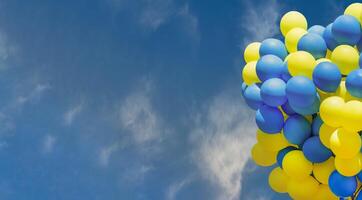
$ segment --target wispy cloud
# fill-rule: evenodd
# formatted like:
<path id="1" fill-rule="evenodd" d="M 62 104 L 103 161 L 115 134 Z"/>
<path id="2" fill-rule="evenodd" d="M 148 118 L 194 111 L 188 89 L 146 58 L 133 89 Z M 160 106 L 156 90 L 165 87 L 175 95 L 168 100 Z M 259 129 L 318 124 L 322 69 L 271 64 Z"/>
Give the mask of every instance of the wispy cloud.
<path id="1" fill-rule="evenodd" d="M 76 117 L 80 114 L 83 109 L 84 104 L 83 102 L 78 104 L 77 104 L 68 109 L 64 114 L 63 119 L 64 117 L 64 124 L 68 126 L 72 125 L 72 124 Z"/>
<path id="2" fill-rule="evenodd" d="M 115 143 L 108 146 L 106 146 L 100 149 L 99 156 L 99 162 L 101 166 L 106 167 L 109 165 L 111 155 L 120 148 L 120 144 L 119 143 Z"/>
<path id="3" fill-rule="evenodd" d="M 55 136 L 51 135 L 45 135 L 44 139 L 43 137 L 42 147 L 42 151 L 44 154 L 48 154 L 52 152 L 54 149 L 57 139 Z"/>
<path id="4" fill-rule="evenodd" d="M 46 91 L 51 89 L 51 87 L 49 84 L 39 83 L 35 85 L 35 86 L 29 93 L 25 95 L 21 95 L 17 96 L 15 102 L 14 106 L 19 107 L 20 107 L 29 102 L 34 100 L 38 100 L 43 94 Z"/>
<path id="5" fill-rule="evenodd" d="M 262 3 L 263 4 L 257 3 L 252 3 L 255 1 L 244 1 L 243 10 L 241 18 L 241 28 L 243 33 L 242 46 L 251 42 L 257 41 L 261 41 L 267 38 L 267 37 L 271 37 L 279 33 L 278 21 L 280 17 L 281 8 L 280 7 L 280 3 L 274 0 L 270 0 Z"/>
<path id="6" fill-rule="evenodd" d="M 166 192 L 165 197 L 166 200 L 176 200 L 177 194 L 187 185 L 191 182 L 192 182 L 192 178 L 188 177 L 179 181 L 177 181 L 171 184 Z"/>
<path id="7" fill-rule="evenodd" d="M 197 118 L 195 127 L 191 135 L 191 140 L 194 145 L 193 159 L 203 177 L 216 187 L 218 195 L 216 199 L 230 199 L 228 200 L 238 199 L 241 187 L 241 173 L 249 157 L 252 144 L 255 142 L 254 133 L 256 128 L 253 124 L 252 113 L 246 110 L 239 96 L 234 96 L 227 93 L 223 93 L 213 99 L 207 110 L 198 115 L 202 117 Z"/>

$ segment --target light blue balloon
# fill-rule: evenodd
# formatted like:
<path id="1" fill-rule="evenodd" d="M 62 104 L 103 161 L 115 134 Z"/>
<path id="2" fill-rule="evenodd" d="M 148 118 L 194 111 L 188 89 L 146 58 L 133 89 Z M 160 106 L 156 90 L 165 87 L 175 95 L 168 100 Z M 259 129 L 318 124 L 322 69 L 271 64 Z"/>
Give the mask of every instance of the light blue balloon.
<path id="1" fill-rule="evenodd" d="M 265 81 L 271 78 L 281 78 L 282 75 L 284 70 L 284 64 L 282 60 L 278 57 L 274 55 L 269 54 L 269 55 L 262 56 L 257 62 L 256 65 L 256 71 L 257 75 L 261 81 Z"/>
<path id="2" fill-rule="evenodd" d="M 342 75 L 338 67 L 338 66 L 333 63 L 329 62 L 320 62 L 315 68 L 313 72 L 313 81 L 317 88 L 318 88 L 323 91 L 328 92 L 335 92 L 338 88 L 340 84 L 342 77 Z"/>
<path id="3" fill-rule="evenodd" d="M 347 44 L 352 46 L 356 45 L 359 41 L 361 36 L 361 26 L 359 22 L 355 17 L 348 15 L 340 15 L 333 23 L 332 28 L 332 32 L 333 36 L 337 42 L 338 41 L 341 44 Z"/>
<path id="4" fill-rule="evenodd" d="M 315 25 L 311 27 L 308 29 L 309 34 L 310 33 L 314 33 L 320 35 L 322 38 L 323 36 L 323 34 L 325 30 L 325 27 L 324 27 L 320 25 Z"/>
<path id="5" fill-rule="evenodd" d="M 346 86 L 347 90 L 351 95 L 355 97 L 362 98 L 362 69 L 358 69 L 351 72 L 348 75 L 346 79 Z"/>
<path id="6" fill-rule="evenodd" d="M 329 50 L 333 51 L 339 44 L 336 40 L 332 34 L 332 24 L 329 24 L 325 29 L 324 34 L 323 32 L 323 37 Z"/>
<path id="7" fill-rule="evenodd" d="M 284 61 L 284 65 L 283 72 L 281 76 L 281 77 L 286 83 L 291 77 L 292 79 L 292 77 L 289 72 L 288 69 L 288 65 L 287 61 Z"/>
<path id="8" fill-rule="evenodd" d="M 241 89 L 242 95 L 244 95 L 244 93 L 247 87 L 248 87 L 246 83 L 244 82 L 242 82 Z"/>
<path id="9" fill-rule="evenodd" d="M 281 111 L 277 108 L 266 105 L 263 105 L 257 110 L 256 115 L 256 123 L 259 129 L 266 133 L 274 134 L 275 133 L 279 133 L 283 129 L 284 123 L 284 117 Z"/>
<path id="10" fill-rule="evenodd" d="M 276 78 L 272 78 L 267 80 L 262 84 L 261 89 L 261 97 L 264 103 L 268 105 L 273 107 L 277 107 L 282 105 L 287 101 L 285 88 L 286 90 L 286 84 L 282 79 Z"/>
<path id="11" fill-rule="evenodd" d="M 328 184 L 332 192 L 337 196 L 346 198 L 352 196 L 355 191 L 356 191 L 357 187 L 357 180 L 355 176 L 349 177 L 344 176 L 340 174 L 335 170 L 330 176 L 329 179 Z"/>
<path id="12" fill-rule="evenodd" d="M 314 103 L 315 103 L 315 98 L 317 94 L 317 91 L 313 81 L 312 81 L 306 77 L 302 76 L 297 76 L 293 77 L 287 82 L 286 91 L 287 98 L 290 104 L 290 105 L 304 108 L 310 106 Z"/>
<path id="13" fill-rule="evenodd" d="M 311 115 L 315 114 L 319 112 L 320 103 L 320 99 L 319 96 L 315 96 L 314 102 L 310 105 L 304 106 L 300 106 L 289 103 L 292 109 L 297 113 L 301 115 Z"/>
<path id="14" fill-rule="evenodd" d="M 308 52 L 313 55 L 314 58 L 316 59 L 323 58 L 326 56 L 327 50 L 327 46 L 322 36 L 319 35 L 314 33 L 308 33 L 301 37 L 301 38 L 298 43 L 298 45 L 297 47 L 299 51 L 304 51 Z"/>
<path id="15" fill-rule="evenodd" d="M 288 117 L 288 118 L 285 122 L 283 130 L 283 133 L 288 142 L 292 144 L 298 145 L 298 146 L 303 144 L 311 135 L 311 125 L 307 119 L 300 115 L 296 114 Z"/>
<path id="16" fill-rule="evenodd" d="M 320 115 L 318 115 L 315 117 L 314 118 L 312 122 L 312 134 L 316 136 L 320 135 L 319 134 L 319 131 L 321 126 L 323 123 L 322 119 L 321 119 Z"/>
<path id="17" fill-rule="evenodd" d="M 262 56 L 270 54 L 274 55 L 282 59 L 283 61 L 287 54 L 288 54 L 285 46 L 283 42 L 277 39 L 271 38 L 267 39 L 264 39 L 266 40 L 262 41 L 259 51 L 260 56 Z"/>
<path id="18" fill-rule="evenodd" d="M 248 86 L 245 90 L 243 94 L 245 100 L 247 104 L 251 109 L 255 110 L 259 109 L 259 107 L 263 105 L 263 101 L 260 94 L 260 89 L 258 85 L 254 84 Z"/>
<path id="19" fill-rule="evenodd" d="M 319 163 L 324 162 L 330 158 L 333 154 L 332 152 L 321 143 L 319 136 L 315 136 L 308 138 L 304 143 L 302 149 L 303 153 L 307 159 L 308 160 L 313 163 Z"/>

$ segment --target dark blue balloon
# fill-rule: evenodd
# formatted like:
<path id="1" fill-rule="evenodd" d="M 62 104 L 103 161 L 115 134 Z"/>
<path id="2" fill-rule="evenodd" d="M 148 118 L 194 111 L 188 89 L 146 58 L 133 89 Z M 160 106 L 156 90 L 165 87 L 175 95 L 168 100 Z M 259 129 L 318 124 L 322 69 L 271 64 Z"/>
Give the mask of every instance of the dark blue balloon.
<path id="1" fill-rule="evenodd" d="M 319 134 L 319 131 L 321 126 L 323 123 L 323 122 L 320 116 L 318 115 L 313 119 L 312 124 L 312 134 L 316 136 L 320 135 Z"/>
<path id="2" fill-rule="evenodd" d="M 358 173 L 357 176 L 360 182 L 362 182 L 362 171 L 360 173 L 359 171 L 359 175 Z"/>
<path id="3" fill-rule="evenodd" d="M 283 128 L 284 124 L 284 117 L 281 111 L 277 108 L 266 105 L 263 105 L 257 110 L 256 115 L 256 123 L 260 130 L 264 131 L 263 132 L 272 134 L 275 133 L 280 133 Z"/>
<path id="4" fill-rule="evenodd" d="M 297 150 L 297 148 L 292 146 L 289 146 L 279 151 L 277 155 L 277 164 L 282 168 L 283 168 L 282 163 L 284 158 L 286 154 L 290 152 L 290 151 Z"/>
<path id="5" fill-rule="evenodd" d="M 289 103 L 292 109 L 297 113 L 301 115 L 312 115 L 317 113 L 318 111 L 319 113 L 320 101 L 320 100 L 318 96 L 315 96 L 315 98 L 314 102 L 310 105 L 304 106 L 300 106 L 290 103 Z"/>
<path id="6" fill-rule="evenodd" d="M 261 81 L 266 81 L 267 79 L 274 78 L 281 78 L 282 75 L 284 70 L 284 62 L 278 57 L 274 55 L 269 54 L 261 57 L 256 64 L 256 72 L 258 76 Z"/>
<path id="7" fill-rule="evenodd" d="M 323 36 L 323 34 L 325 30 L 325 27 L 324 27 L 320 25 L 315 25 L 311 27 L 308 29 L 309 34 L 310 33 L 314 33 L 320 35 L 322 38 Z"/>
<path id="8" fill-rule="evenodd" d="M 357 195 L 355 199 L 356 200 L 362 200 L 362 192 L 360 191 Z"/>
<path id="9" fill-rule="evenodd" d="M 349 177 L 344 176 L 340 174 L 336 171 L 335 171 L 330 175 L 328 184 L 331 190 L 336 196 L 343 197 L 349 197 L 353 195 L 357 188 L 357 180 L 355 176 Z"/>
<path id="10" fill-rule="evenodd" d="M 277 39 L 271 38 L 267 39 L 265 39 L 261 44 L 259 51 L 260 56 L 262 56 L 270 54 L 274 55 L 284 60 L 284 59 L 287 55 L 288 54 L 285 46 L 283 42 Z"/>
<path id="11" fill-rule="evenodd" d="M 362 50 L 362 38 L 361 36 L 360 40 L 357 45 L 357 48 L 361 54 Z M 361 61 L 360 63 L 360 68 L 361 66 Z"/>
<path id="12" fill-rule="evenodd" d="M 304 143 L 302 149 L 303 153 L 308 160 L 313 163 L 319 163 L 323 162 L 327 160 L 333 155 L 332 152 L 321 143 L 319 136 L 315 136 L 308 138 Z"/>
<path id="13" fill-rule="evenodd" d="M 332 51 L 333 50 L 340 44 L 335 40 L 335 39 L 332 34 L 332 24 L 329 24 L 326 28 L 323 34 L 323 37 L 327 45 L 328 49 Z"/>
<path id="14" fill-rule="evenodd" d="M 348 15 L 341 15 L 333 22 L 332 27 L 332 34 L 336 41 L 337 41 L 341 44 L 347 44 L 352 46 L 356 45 L 359 41 L 361 36 L 361 26 L 359 22 L 355 17 Z"/>
<path id="15" fill-rule="evenodd" d="M 318 88 L 323 91 L 328 92 L 335 92 L 338 88 L 340 84 L 342 77 L 341 73 L 338 67 L 338 66 L 333 63 L 329 62 L 320 62 L 315 68 L 313 72 L 313 81 L 317 88 Z"/>
<path id="16" fill-rule="evenodd" d="M 259 109 L 259 107 L 263 105 L 263 101 L 260 94 L 260 87 L 255 84 L 251 84 L 253 85 L 248 86 L 245 90 L 243 94 L 244 98 L 246 102 L 249 107 L 255 110 Z"/>
<path id="17" fill-rule="evenodd" d="M 346 79 L 346 86 L 347 90 L 351 95 L 355 97 L 362 98 L 362 69 L 358 69 L 351 72 L 348 75 Z"/>
<path id="18" fill-rule="evenodd" d="M 315 104 L 315 98 L 317 94 L 317 91 L 313 81 L 312 81 L 306 77 L 302 76 L 297 76 L 293 77 L 287 82 L 286 91 L 287 98 L 290 104 L 299 107 L 306 107 L 311 106 L 314 102 Z"/>
<path id="19" fill-rule="evenodd" d="M 285 60 L 284 65 L 283 72 L 281 77 L 286 83 L 291 77 L 292 79 L 292 77 L 289 72 L 288 70 L 287 63 Z"/>
<path id="20" fill-rule="evenodd" d="M 282 79 L 276 78 L 272 78 L 267 80 L 262 84 L 261 89 L 261 97 L 264 103 L 270 106 L 277 107 L 282 105 L 287 101 L 285 89 L 286 88 L 286 84 Z"/>
<path id="21" fill-rule="evenodd" d="M 285 137 L 288 141 L 289 143 L 297 145 L 302 145 L 311 135 L 311 125 L 307 119 L 300 115 L 296 114 L 288 117 L 288 118 L 285 122 L 284 126 L 283 133 Z"/>
<path id="22" fill-rule="evenodd" d="M 327 50 L 327 46 L 324 40 L 320 35 L 313 33 L 308 33 L 301 37 L 301 38 L 298 43 L 298 45 L 297 47 L 299 51 L 304 51 L 308 52 L 313 55 L 314 58 L 316 59 L 323 58 L 326 56 Z"/>
<path id="23" fill-rule="evenodd" d="M 293 110 L 288 101 L 281 106 L 281 107 L 284 112 L 288 115 L 296 114 L 297 113 Z"/>

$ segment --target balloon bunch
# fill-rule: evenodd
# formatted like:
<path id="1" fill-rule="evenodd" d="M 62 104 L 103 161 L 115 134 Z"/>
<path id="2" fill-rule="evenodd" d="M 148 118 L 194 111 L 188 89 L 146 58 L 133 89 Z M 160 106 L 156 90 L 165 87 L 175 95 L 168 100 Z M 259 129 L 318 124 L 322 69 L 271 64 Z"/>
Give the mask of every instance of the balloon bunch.
<path id="1" fill-rule="evenodd" d="M 257 142 L 252 149 L 252 159 L 260 166 L 275 166 L 269 176 L 269 183 L 272 189 L 280 193 L 288 193 L 291 198 L 299 200 L 305 200 L 362 199 L 361 185 L 362 175 L 361 133 L 362 129 L 362 68 L 362 57 L 360 53 L 362 49 L 362 3 L 354 3 L 347 7 L 343 15 L 336 18 L 334 22 L 325 27 L 318 25 L 313 26 L 308 29 L 307 20 L 301 13 L 294 11 L 288 12 L 281 18 L 280 25 L 281 32 L 284 37 L 284 43 L 280 40 L 271 38 L 249 44 L 244 51 L 244 57 L 246 64 L 242 70 L 242 94 L 248 106 L 256 111 L 256 123 L 259 129 L 257 133 Z"/>

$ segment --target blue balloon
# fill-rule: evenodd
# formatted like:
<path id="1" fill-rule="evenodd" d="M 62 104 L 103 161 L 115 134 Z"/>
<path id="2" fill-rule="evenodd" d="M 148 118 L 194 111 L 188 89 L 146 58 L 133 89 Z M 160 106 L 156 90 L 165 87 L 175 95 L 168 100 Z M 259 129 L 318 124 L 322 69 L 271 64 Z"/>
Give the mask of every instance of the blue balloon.
<path id="1" fill-rule="evenodd" d="M 266 133 L 270 133 L 271 134 L 276 133 L 280 133 L 283 128 L 284 124 L 284 117 L 281 111 L 277 108 L 266 105 L 263 105 L 257 110 L 256 115 L 256 123 L 259 129 Z"/>
<path id="2" fill-rule="evenodd" d="M 337 42 L 338 41 L 341 44 L 347 44 L 352 46 L 356 45 L 359 41 L 361 36 L 361 26 L 359 22 L 355 17 L 348 15 L 341 15 L 333 22 L 332 27 L 332 32 L 333 36 Z"/>
<path id="3" fill-rule="evenodd" d="M 355 97 L 362 98 L 362 69 L 358 69 L 351 72 L 348 75 L 346 79 L 346 86 L 347 90 L 351 95 Z"/>
<path id="4" fill-rule="evenodd" d="M 272 78 L 267 80 L 262 84 L 261 89 L 261 97 L 265 104 L 266 104 L 273 107 L 277 107 L 282 105 L 287 101 L 285 89 L 286 89 L 286 84 L 282 79 L 276 78 Z"/>
<path id="5" fill-rule="evenodd" d="M 297 150 L 297 148 L 292 146 L 289 146 L 279 151 L 277 155 L 277 164 L 282 168 L 283 168 L 282 163 L 284 158 L 286 154 L 290 152 L 290 151 Z"/>
<path id="6" fill-rule="evenodd" d="M 312 33 L 320 35 L 322 38 L 323 36 L 323 34 L 325 30 L 325 27 L 324 27 L 320 25 L 315 25 L 311 27 L 308 29 L 309 34 L 310 33 Z"/>
<path id="7" fill-rule="evenodd" d="M 248 87 L 246 83 L 244 81 L 241 86 L 241 91 L 243 96 L 244 94 L 244 93 L 247 87 Z"/>
<path id="8" fill-rule="evenodd" d="M 332 34 L 332 24 L 329 24 L 326 28 L 323 34 L 323 37 L 327 45 L 328 49 L 332 51 L 333 50 L 340 44 L 336 41 L 336 40 Z"/>
<path id="9" fill-rule="evenodd" d="M 343 197 L 349 197 L 353 195 L 357 188 L 357 180 L 355 176 L 349 177 L 344 176 L 340 174 L 336 171 L 335 171 L 330 175 L 329 179 L 328 184 L 331 190 L 336 196 Z"/>
<path id="10" fill-rule="evenodd" d="M 362 200 L 362 192 L 360 191 L 357 195 L 355 199 L 356 200 Z"/>
<path id="11" fill-rule="evenodd" d="M 315 136 L 308 138 L 304 143 L 302 149 L 303 153 L 308 160 L 313 163 L 319 163 L 323 162 L 327 160 L 333 155 L 332 152 L 321 143 L 319 136 Z"/>
<path id="12" fill-rule="evenodd" d="M 362 37 L 361 37 L 357 45 L 357 48 L 361 54 L 362 50 Z M 360 63 L 360 68 L 361 66 L 361 61 Z"/>
<path id="13" fill-rule="evenodd" d="M 291 103 L 289 103 L 292 109 L 297 113 L 301 115 L 312 115 L 317 113 L 318 111 L 319 113 L 320 101 L 320 100 L 318 96 L 315 96 L 315 100 L 314 101 L 311 105 L 304 106 L 295 105 Z"/>
<path id="14" fill-rule="evenodd" d="M 323 91 L 328 92 L 335 92 L 338 88 L 340 84 L 342 77 L 342 75 L 338 67 L 338 66 L 333 63 L 329 62 L 320 62 L 315 68 L 313 72 L 313 81 L 317 88 L 318 88 Z"/>
<path id="15" fill-rule="evenodd" d="M 327 51 L 327 47 L 326 43 L 322 37 L 322 36 L 319 35 L 314 33 L 308 33 L 301 37 L 301 38 L 298 43 L 298 45 L 297 47 L 299 51 L 304 51 L 308 52 L 313 55 L 313 56 L 315 59 L 324 58 L 326 55 Z"/>
<path id="16" fill-rule="evenodd" d="M 312 124 L 312 134 L 316 136 L 320 135 L 319 134 L 319 131 L 321 126 L 323 123 L 322 119 L 321 119 L 320 115 L 318 115 L 313 119 Z"/>
<path id="17" fill-rule="evenodd" d="M 296 114 L 297 113 L 293 110 L 288 101 L 281 106 L 281 107 L 284 112 L 288 115 Z"/>
<path id="18" fill-rule="evenodd" d="M 288 141 L 289 143 L 297 145 L 302 145 L 311 135 L 311 125 L 307 119 L 301 115 L 295 114 L 296 115 L 289 116 L 289 117 L 285 122 L 284 126 L 283 133 L 285 137 Z"/>
<path id="19" fill-rule="evenodd" d="M 358 175 L 357 173 L 357 176 L 361 183 L 362 181 L 362 170 L 361 173 L 360 171 Z"/>
<path id="20" fill-rule="evenodd" d="M 264 81 L 271 78 L 281 78 L 282 75 L 285 67 L 283 61 L 278 57 L 274 55 L 269 54 L 261 57 L 256 64 L 256 72 L 258 76 L 261 81 Z"/>
<path id="21" fill-rule="evenodd" d="M 274 55 L 284 60 L 284 59 L 287 55 L 288 54 L 285 46 L 283 42 L 277 39 L 271 38 L 267 39 L 264 39 L 266 40 L 262 41 L 259 51 L 260 56 L 268 55 L 269 54 Z"/>
<path id="22" fill-rule="evenodd" d="M 245 90 L 243 94 L 245 100 L 248 106 L 253 109 L 256 110 L 263 105 L 263 101 L 261 97 L 260 90 L 260 88 L 255 84 L 251 84 L 253 85 L 248 86 Z"/>
<path id="23" fill-rule="evenodd" d="M 297 76 L 293 77 L 287 82 L 286 91 L 287 98 L 290 104 L 290 105 L 304 108 L 310 106 L 314 103 L 315 103 L 315 98 L 317 94 L 317 91 L 313 81 L 312 81 L 306 77 L 302 76 Z"/>

